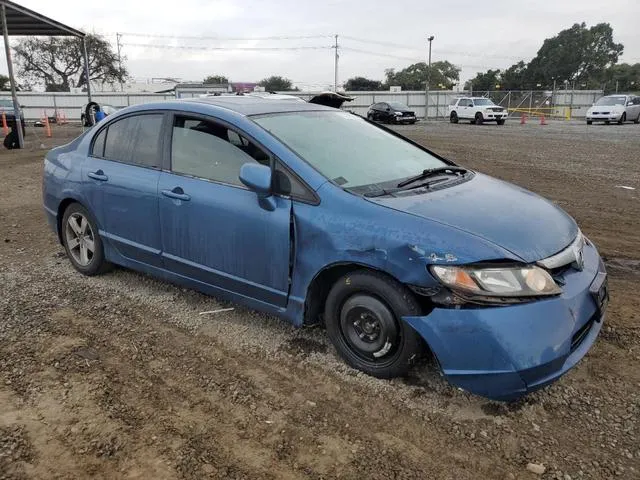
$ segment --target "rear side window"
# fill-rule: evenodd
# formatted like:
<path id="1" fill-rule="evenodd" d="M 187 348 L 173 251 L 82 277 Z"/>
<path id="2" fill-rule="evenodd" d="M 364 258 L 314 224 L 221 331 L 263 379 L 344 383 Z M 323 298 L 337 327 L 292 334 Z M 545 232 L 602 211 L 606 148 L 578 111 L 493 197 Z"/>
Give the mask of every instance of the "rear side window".
<path id="1" fill-rule="evenodd" d="M 93 146 L 91 152 L 92 155 L 98 157 L 104 157 L 104 150 L 107 128 L 106 129 L 101 130 L 94 140 Z"/>
<path id="2" fill-rule="evenodd" d="M 104 146 L 104 158 L 147 167 L 159 167 L 161 162 L 160 155 L 160 141 L 163 118 L 163 114 L 148 114 L 127 117 L 110 124 L 107 129 L 106 140 Z"/>

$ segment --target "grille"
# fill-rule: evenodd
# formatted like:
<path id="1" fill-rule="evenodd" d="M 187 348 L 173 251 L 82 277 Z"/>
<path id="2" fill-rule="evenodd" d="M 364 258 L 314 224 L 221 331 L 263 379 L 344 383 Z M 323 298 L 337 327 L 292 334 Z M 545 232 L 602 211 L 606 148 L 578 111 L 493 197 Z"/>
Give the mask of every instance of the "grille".
<path id="1" fill-rule="evenodd" d="M 414 116 L 414 113 L 412 112 L 403 112 L 402 116 Z"/>
<path id="2" fill-rule="evenodd" d="M 501 112 L 504 110 L 501 108 L 493 108 L 491 109 L 495 112 Z"/>

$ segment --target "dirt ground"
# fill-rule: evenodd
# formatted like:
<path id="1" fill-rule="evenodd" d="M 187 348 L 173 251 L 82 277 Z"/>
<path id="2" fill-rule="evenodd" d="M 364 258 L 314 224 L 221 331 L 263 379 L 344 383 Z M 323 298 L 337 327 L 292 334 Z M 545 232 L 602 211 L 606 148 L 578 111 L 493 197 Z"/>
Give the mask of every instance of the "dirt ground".
<path id="1" fill-rule="evenodd" d="M 640 478 L 640 187 L 640 125 L 592 126 L 559 122 L 546 126 L 510 123 L 503 127 L 425 123 L 400 128 L 405 134 L 461 164 L 513 182 L 551 198 L 574 216 L 608 261 L 612 297 L 602 334 L 586 358 L 572 371 L 550 387 L 512 405 L 491 402 L 450 387 L 429 362 L 419 366 L 408 379 L 384 381 L 364 376 L 341 363 L 320 328 L 297 330 L 276 319 L 236 306 L 231 313 L 199 314 L 231 305 L 121 268 L 95 279 L 75 273 L 45 222 L 41 205 L 41 169 L 45 149 L 77 134 L 79 128 L 54 126 L 54 139 L 44 139 L 42 130 L 28 130 L 28 149 L 0 153 L 0 479 L 200 479 L 204 478 L 281 479 L 573 479 Z M 529 463 L 543 464 L 545 471 L 541 476 L 526 469 Z"/>

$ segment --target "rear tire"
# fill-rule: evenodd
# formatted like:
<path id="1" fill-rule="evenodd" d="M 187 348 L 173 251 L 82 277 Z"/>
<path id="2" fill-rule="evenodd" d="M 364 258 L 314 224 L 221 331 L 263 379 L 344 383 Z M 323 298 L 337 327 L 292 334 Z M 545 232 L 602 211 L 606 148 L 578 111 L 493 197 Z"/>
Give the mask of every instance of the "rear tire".
<path id="1" fill-rule="evenodd" d="M 475 117 L 475 124 L 478 125 L 482 125 L 484 120 L 483 116 L 481 113 L 477 113 Z"/>
<path id="2" fill-rule="evenodd" d="M 73 267 L 82 274 L 89 276 L 100 274 L 110 269 L 111 265 L 105 260 L 103 244 L 98 232 L 97 223 L 87 209 L 78 203 L 72 203 L 65 209 L 61 225 L 61 237 L 67 255 Z"/>
<path id="3" fill-rule="evenodd" d="M 328 335 L 339 354 L 349 365 L 370 375 L 380 378 L 390 378 L 405 375 L 424 351 L 423 341 L 416 331 L 402 320 L 401 316 L 419 315 L 421 310 L 412 293 L 405 287 L 394 280 L 380 273 L 366 270 L 358 270 L 339 279 L 330 290 L 325 304 L 325 321 Z"/>
<path id="4" fill-rule="evenodd" d="M 634 121 L 634 124 L 639 124 L 640 122 L 640 112 L 637 117 Z"/>
<path id="5" fill-rule="evenodd" d="M 451 112 L 450 117 L 450 123 L 457 124 L 459 121 L 458 116 L 456 112 Z"/>

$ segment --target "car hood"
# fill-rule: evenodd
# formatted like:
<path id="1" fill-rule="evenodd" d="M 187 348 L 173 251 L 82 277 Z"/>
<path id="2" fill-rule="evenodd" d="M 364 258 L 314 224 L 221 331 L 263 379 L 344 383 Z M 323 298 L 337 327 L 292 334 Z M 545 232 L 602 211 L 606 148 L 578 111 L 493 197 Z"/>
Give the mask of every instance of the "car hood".
<path id="1" fill-rule="evenodd" d="M 456 228 L 486 240 L 509 251 L 527 263 L 531 263 L 553 255 L 568 246 L 576 237 L 578 228 L 574 220 L 561 209 L 549 201 L 533 193 L 513 185 L 482 174 L 476 174 L 471 180 L 451 187 L 422 194 L 412 194 L 396 197 L 377 197 L 370 200 L 384 206 Z"/>
<path id="2" fill-rule="evenodd" d="M 620 111 L 624 110 L 625 106 L 617 104 L 615 105 L 607 105 L 593 106 L 588 109 L 588 113 L 605 111 L 612 112 Z"/>

